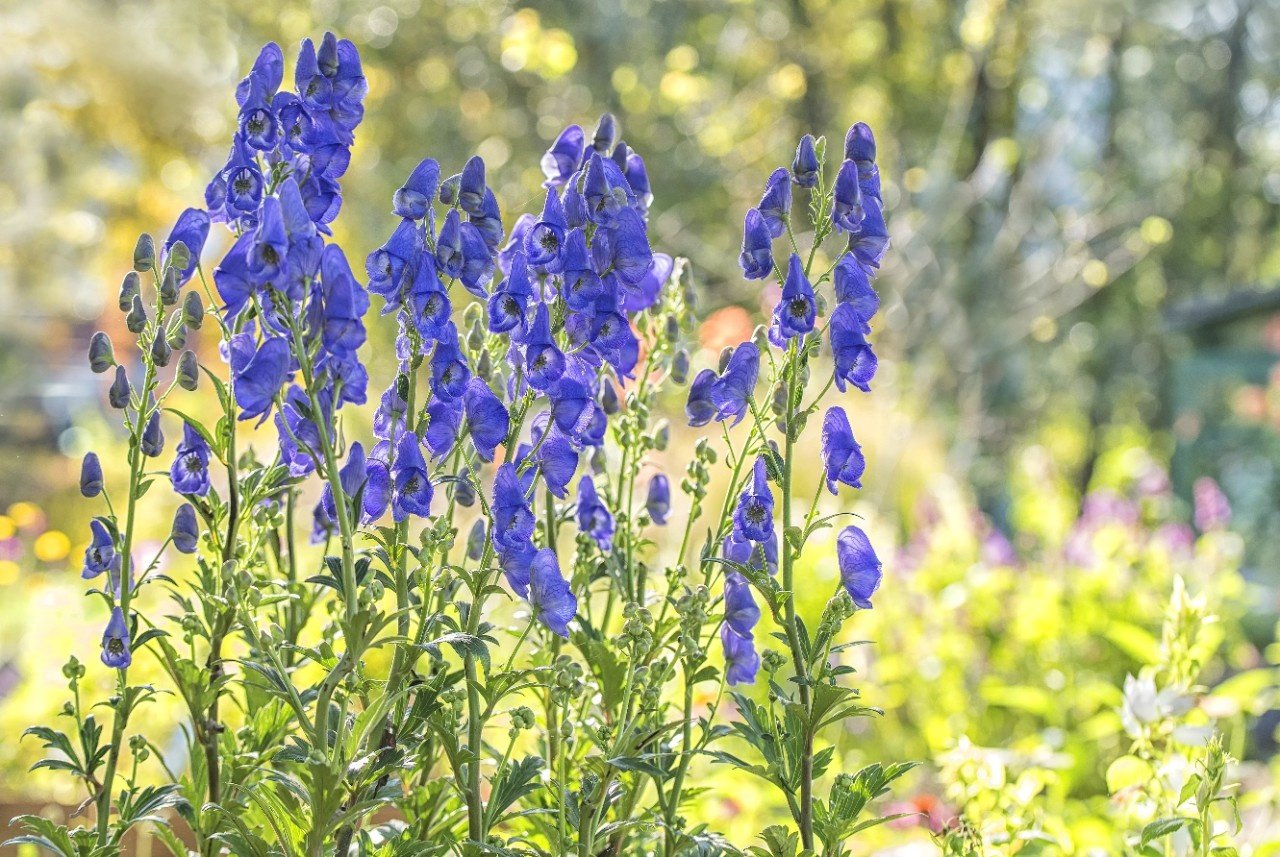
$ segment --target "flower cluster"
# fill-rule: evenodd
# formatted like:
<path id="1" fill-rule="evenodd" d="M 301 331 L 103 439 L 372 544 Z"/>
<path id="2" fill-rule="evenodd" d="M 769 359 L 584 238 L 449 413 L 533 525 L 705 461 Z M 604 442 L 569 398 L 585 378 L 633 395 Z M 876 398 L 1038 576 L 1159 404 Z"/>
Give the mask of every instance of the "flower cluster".
<path id="1" fill-rule="evenodd" d="M 695 715 L 698 684 L 747 684 L 789 662 L 778 650 L 757 651 L 758 626 L 768 618 L 783 632 L 799 697 L 773 694 L 767 709 L 736 693 L 737 733 L 771 759 L 787 744 L 777 777 L 804 843 L 843 841 L 863 810 L 836 794 L 822 807 L 812 791 L 830 755 L 813 747 L 819 725 L 866 713 L 837 679 L 851 671 L 834 657 L 840 625 L 877 590 L 881 566 L 863 530 L 847 526 L 836 541 L 842 583 L 811 635 L 797 614 L 795 566 L 807 538 L 834 517 L 794 516 L 792 478 L 801 430 L 828 390 L 803 401 L 823 331 L 829 332 L 832 386 L 867 388 L 877 364 L 866 338 L 878 303 L 870 282 L 887 245 L 873 139 L 856 125 L 833 188 L 824 186 L 825 143 L 805 137 L 792 170 L 777 170 L 748 218 L 742 260 L 747 277 L 777 276 L 782 295 L 769 326 L 693 377 L 685 410 L 691 426 L 723 423 L 725 467 L 708 439 L 698 440 L 678 497 L 656 463 L 673 434 L 659 410 L 665 386 L 689 383 L 691 356 L 682 344 L 695 319 L 684 263 L 651 249 L 648 221 L 654 198 L 645 165 L 606 113 L 591 132 L 570 124 L 542 156 L 541 209 L 506 222 L 481 157 L 471 157 L 454 173 L 425 157 L 390 200 L 396 223 L 365 261 L 363 282 L 331 235 L 367 87 L 355 46 L 330 34 L 301 46 L 291 91 L 284 91 L 284 51 L 268 44 L 236 91 L 239 119 L 227 162 L 207 185 L 206 209 L 185 211 L 161 249 L 143 235 L 119 301 L 144 371 L 132 380 L 102 332 L 90 341 L 90 368 L 115 374 L 106 397 L 129 429 L 128 481 L 122 504 L 98 455 L 85 456 L 80 483 L 85 497 L 103 496 L 108 512 L 91 520 L 83 576 L 109 581 L 98 594 L 109 609 L 100 658 L 116 675 L 110 742 L 99 750 L 101 726 L 80 710 L 79 663 L 67 666 L 79 739 L 38 729 L 97 803 L 97 831 L 76 833 L 27 818 L 40 837 L 80 836 L 106 854 L 135 825 L 170 807 L 189 824 L 201 855 L 269 849 L 268 836 L 293 854 L 349 853 L 380 837 L 392 850 L 470 853 L 724 853 L 726 842 L 680 816 L 695 759 L 767 770 L 709 748 L 727 733 L 714 714 Z M 189 773 L 148 785 L 146 735 L 127 737 L 134 711 L 161 690 L 131 681 L 130 668 L 141 650 L 158 659 L 184 708 Z M 167 542 L 191 568 L 152 575 L 160 563 L 134 564 L 135 531 L 165 446 L 163 418 L 182 422 L 166 475 L 178 502 Z M 824 488 L 859 487 L 866 463 L 844 410 L 835 407 L 823 421 Z M 364 362 L 372 293 L 395 322 L 394 371 L 375 387 Z M 810 189 L 815 244 L 803 262 L 791 216 L 794 188 Z M 723 506 L 700 549 L 695 534 L 715 472 L 731 471 Z M 221 410 L 208 425 L 168 398 L 206 384 Z M 224 367 L 203 366 L 185 341 L 211 317 Z M 162 617 L 143 616 L 132 596 L 145 584 L 165 586 L 178 609 Z M 199 260 L 212 223 L 224 223 L 233 240 L 208 281 Z M 812 276 L 816 253 L 829 233 L 848 235 L 848 248 L 824 275 Z M 505 657 L 492 601 L 504 595 L 517 603 Z M 395 805 L 405 824 L 364 828 L 385 805 Z M 773 263 L 773 244 L 785 235 L 793 247 L 785 268 Z M 268 835 L 261 819 L 284 810 L 294 819 Z M 829 315 L 815 288 L 832 281 L 837 305 Z M 255 444 L 248 423 L 274 433 L 274 444 Z M 354 407 L 377 400 L 368 426 Z M 873 793 L 906 768 L 876 775 Z M 724 669 L 707 654 L 721 638 Z M 755 394 L 766 373 L 771 403 Z"/>
<path id="2" fill-rule="evenodd" d="M 806 134 L 800 141 L 791 169 L 779 168 L 768 177 L 760 203 L 746 213 L 740 265 L 748 280 L 776 276 L 782 288 L 763 342 L 745 341 L 730 352 L 719 372 L 704 368 L 692 382 L 685 410 L 691 426 L 703 426 L 715 420 L 735 425 L 756 407 L 753 397 L 760 373 L 762 348 L 766 345 L 779 352 L 768 360 L 777 370 L 774 403 L 784 435 L 792 442 L 804 421 L 799 397 L 807 380 L 807 364 L 818 330 L 820 300 L 809 277 L 816 252 L 802 260 L 792 223 L 793 187 L 810 191 L 815 251 L 828 234 L 846 235 L 847 246 L 818 283 L 831 279 L 836 304 L 824 323 L 832 360 L 832 381 L 842 393 L 851 385 L 868 392 L 878 362 L 866 338 L 880 303 L 872 282 L 889 244 L 874 137 L 868 125 L 857 123 L 846 134 L 843 159 L 829 194 L 823 185 L 822 160 L 825 144 Z M 736 569 L 728 572 L 725 585 L 726 620 L 721 632 L 730 683 L 754 681 L 760 662 L 751 633 L 760 615 L 741 571 L 753 566 L 777 573 L 778 555 L 774 497 L 769 486 L 768 457 L 778 458 L 774 448 L 755 459 L 750 482 L 741 492 L 733 517 L 733 529 L 724 539 L 722 555 Z M 827 489 L 836 496 L 840 484 L 859 489 L 866 462 L 843 407 L 829 407 L 822 425 L 822 455 Z M 849 525 L 837 537 L 837 558 L 844 586 L 854 605 L 867 610 L 881 579 L 881 565 L 864 531 Z M 775 259 L 774 242 L 786 235 L 791 248 L 784 270 Z"/>

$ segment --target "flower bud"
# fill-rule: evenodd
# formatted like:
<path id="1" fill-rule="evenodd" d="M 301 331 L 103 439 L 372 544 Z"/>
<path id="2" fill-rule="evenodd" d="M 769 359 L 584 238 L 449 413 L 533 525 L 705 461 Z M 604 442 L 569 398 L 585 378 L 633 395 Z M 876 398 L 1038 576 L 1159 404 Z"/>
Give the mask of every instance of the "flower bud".
<path id="1" fill-rule="evenodd" d="M 653 435 L 654 448 L 659 451 L 665 451 L 669 445 L 670 437 L 670 423 L 665 419 L 661 419 L 658 424 Z"/>
<path id="2" fill-rule="evenodd" d="M 128 405 L 132 391 L 124 366 L 117 364 L 115 378 L 108 392 L 108 399 L 112 408 L 123 409 Z"/>
<path id="3" fill-rule="evenodd" d="M 180 350 L 186 347 L 188 334 L 188 330 L 185 324 L 179 323 L 171 328 L 166 337 L 169 347 L 174 350 Z M 179 318 L 175 312 L 174 319 Z"/>
<path id="4" fill-rule="evenodd" d="M 175 548 L 182 553 L 191 554 L 196 551 L 199 534 L 198 524 L 194 507 L 188 503 L 184 503 L 176 510 L 172 528 L 172 538 Z"/>
<path id="5" fill-rule="evenodd" d="M 605 414 L 611 416 L 617 414 L 620 410 L 621 404 L 618 397 L 616 388 L 612 382 L 606 380 L 601 384 L 600 399 L 600 405 Z"/>
<path id="6" fill-rule="evenodd" d="M 595 151 L 604 155 L 610 152 L 613 148 L 617 133 L 617 124 L 614 116 L 606 111 L 600 118 L 593 133 L 592 145 Z"/>
<path id="7" fill-rule="evenodd" d="M 134 271 L 130 271 L 125 276 L 122 283 L 119 296 L 119 309 L 123 312 L 127 312 L 132 305 L 133 298 L 140 294 L 140 279 L 138 273 Z"/>
<path id="8" fill-rule="evenodd" d="M 479 324 L 472 324 L 468 332 L 467 341 L 467 346 L 473 353 L 478 351 L 483 347 L 485 340 L 485 331 L 481 328 Z M 473 306 L 479 306 L 478 302 L 470 305 Z"/>
<path id="9" fill-rule="evenodd" d="M 455 501 L 461 506 L 469 508 L 475 504 L 476 500 L 476 495 L 474 487 L 469 477 L 468 472 L 465 470 L 459 474 L 460 480 L 454 483 L 454 493 Z"/>
<path id="10" fill-rule="evenodd" d="M 90 451 L 83 457 L 80 479 L 80 490 L 83 497 L 90 498 L 95 497 L 102 492 L 104 480 L 103 473 L 99 458 L 95 452 Z"/>
<path id="11" fill-rule="evenodd" d="M 477 519 L 473 524 L 466 543 L 467 557 L 473 561 L 479 561 L 483 555 L 486 538 L 486 528 L 484 519 Z"/>
<path id="12" fill-rule="evenodd" d="M 190 261 L 190 250 L 182 240 L 177 240 L 169 247 L 166 258 L 166 269 L 178 272 L 185 271 Z"/>
<path id="13" fill-rule="evenodd" d="M 179 270 L 172 267 L 167 267 L 162 277 L 159 292 L 161 305 L 165 307 L 171 306 L 177 303 L 179 296 Z"/>
<path id="14" fill-rule="evenodd" d="M 448 206 L 454 205 L 458 198 L 461 182 L 461 173 L 452 176 L 446 179 L 441 183 L 438 196 L 441 203 Z"/>
<path id="15" fill-rule="evenodd" d="M 159 411 L 153 412 L 144 429 L 140 441 L 140 448 L 143 454 L 150 457 L 158 457 L 163 451 L 164 439 L 160 424 Z"/>
<path id="16" fill-rule="evenodd" d="M 679 322 L 676 316 L 672 314 L 668 314 L 664 319 L 665 331 L 665 335 L 668 341 L 676 341 L 679 337 Z"/>
<path id="17" fill-rule="evenodd" d="M 142 272 L 151 269 L 155 263 L 155 248 L 154 241 L 149 234 L 143 233 L 139 237 L 135 246 L 133 258 L 134 271 Z"/>
<path id="18" fill-rule="evenodd" d="M 109 336 L 103 330 L 94 333 L 91 339 L 88 352 L 90 367 L 93 372 L 99 374 L 104 373 L 115 364 L 113 349 Z"/>
<path id="19" fill-rule="evenodd" d="M 755 329 L 752 336 L 752 340 L 762 352 L 766 351 L 770 346 L 767 328 L 763 325 L 758 325 Z"/>
<path id="20" fill-rule="evenodd" d="M 679 385 L 684 385 L 687 381 L 690 368 L 690 355 L 686 349 L 680 348 L 673 357 L 671 375 L 673 382 Z"/>
<path id="21" fill-rule="evenodd" d="M 590 462 L 593 472 L 598 476 L 607 472 L 607 460 L 603 446 L 598 446 L 593 449 Z"/>
<path id="22" fill-rule="evenodd" d="M 481 351 L 475 367 L 475 374 L 483 380 L 487 382 L 491 380 L 493 372 L 492 359 L 488 350 Z"/>
<path id="23" fill-rule="evenodd" d="M 139 295 L 134 295 L 132 301 L 131 307 L 126 317 L 126 325 L 129 331 L 136 334 L 141 333 L 145 328 L 147 324 L 147 315 Z"/>
<path id="24" fill-rule="evenodd" d="M 203 322 L 205 311 L 203 302 L 199 294 L 195 291 L 188 291 L 183 300 L 182 311 L 183 323 L 191 329 L 199 330 Z"/>
<path id="25" fill-rule="evenodd" d="M 717 373 L 723 375 L 727 368 L 730 359 L 734 351 L 733 346 L 726 346 L 721 352 L 719 356 Z"/>
<path id="26" fill-rule="evenodd" d="M 158 334 L 153 341 L 150 351 L 152 360 L 156 366 L 162 368 L 168 365 L 170 359 L 172 354 L 172 350 L 167 341 L 165 336 Z"/>
<path id="27" fill-rule="evenodd" d="M 194 351 L 186 350 L 181 353 L 178 361 L 176 375 L 176 383 L 183 389 L 193 393 L 197 388 L 199 379 L 199 364 Z"/>

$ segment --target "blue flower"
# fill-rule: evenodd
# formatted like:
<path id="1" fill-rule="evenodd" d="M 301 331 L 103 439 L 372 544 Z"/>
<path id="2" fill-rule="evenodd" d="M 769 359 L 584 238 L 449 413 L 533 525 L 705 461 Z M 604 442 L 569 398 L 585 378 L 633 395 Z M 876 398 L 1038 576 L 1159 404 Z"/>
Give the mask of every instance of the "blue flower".
<path id="1" fill-rule="evenodd" d="M 391 503 L 394 520 L 403 521 L 409 515 L 429 517 L 433 491 L 417 435 L 410 431 L 402 431 L 395 446 L 395 456 L 390 472 L 393 488 Z"/>
<path id="2" fill-rule="evenodd" d="M 553 422 L 558 429 L 570 437 L 577 438 L 589 428 L 596 405 L 592 386 L 574 373 L 566 372 L 548 391 Z"/>
<path id="3" fill-rule="evenodd" d="M 254 232 L 247 232 L 240 237 L 215 269 L 213 274 L 215 286 L 224 304 L 224 311 L 228 317 L 235 318 L 247 307 L 257 287 L 257 279 L 249 270 L 248 256 L 254 240 Z"/>
<path id="4" fill-rule="evenodd" d="M 183 428 L 183 436 L 176 449 L 176 458 L 170 470 L 170 476 L 175 492 L 181 494 L 203 496 L 210 490 L 210 478 L 208 470 L 211 453 L 210 447 L 201 434 L 194 429 L 191 424 L 184 421 Z"/>
<path id="5" fill-rule="evenodd" d="M 486 287 L 492 279 L 495 268 L 494 260 L 486 238 L 479 228 L 471 222 L 461 224 L 460 231 L 463 263 L 458 276 L 464 287 L 472 294 L 481 299 L 487 299 L 488 295 Z"/>
<path id="6" fill-rule="evenodd" d="M 104 630 L 101 645 L 102 650 L 101 657 L 102 662 L 110 668 L 121 669 L 127 668 L 131 663 L 131 640 L 129 628 L 122 610 L 118 605 L 112 611 L 110 619 Z"/>
<path id="7" fill-rule="evenodd" d="M 518 328 L 523 332 L 528 304 L 532 294 L 532 286 L 529 278 L 527 262 L 523 252 L 517 252 L 511 259 L 508 276 L 493 293 L 488 302 L 488 329 L 494 333 L 502 333 Z"/>
<path id="8" fill-rule="evenodd" d="M 434 457 L 440 458 L 448 454 L 453 449 L 460 431 L 463 412 L 462 402 L 454 400 L 446 400 L 434 398 L 427 406 L 428 426 L 424 440 Z"/>
<path id="9" fill-rule="evenodd" d="M 528 264 L 545 269 L 548 273 L 558 273 L 561 268 L 560 262 L 567 231 L 567 224 L 561 201 L 554 188 L 548 190 L 541 217 L 524 235 L 524 249 Z"/>
<path id="10" fill-rule="evenodd" d="M 164 245 L 167 254 L 178 241 L 182 242 L 189 252 L 189 260 L 179 273 L 179 284 L 185 283 L 194 271 L 200 260 L 200 256 L 209 233 L 210 221 L 208 214 L 203 210 L 195 208 L 187 208 L 178 218 Z"/>
<path id="11" fill-rule="evenodd" d="M 285 396 L 283 405 L 276 414 L 275 419 L 282 461 L 286 464 L 290 475 L 294 477 L 303 477 L 314 471 L 316 465 L 313 454 L 320 449 L 321 444 L 318 425 L 308 416 L 312 410 L 307 396 L 297 385 L 291 385 Z M 331 410 L 323 400 L 322 405 L 326 412 L 323 416 L 324 425 L 332 424 Z"/>
<path id="12" fill-rule="evenodd" d="M 861 488 L 860 478 L 865 470 L 866 463 L 860 446 L 854 438 L 850 424 L 844 409 L 840 407 L 831 407 L 824 417 L 822 433 L 822 454 L 825 471 L 826 486 L 833 495 L 838 494 L 837 483 L 843 483 L 855 488 Z"/>
<path id="13" fill-rule="evenodd" d="M 496 548 L 500 550 L 511 550 L 519 548 L 531 541 L 535 522 L 533 514 L 513 464 L 507 462 L 499 468 L 495 478 L 492 506 L 494 524 L 491 536 Z"/>
<path id="14" fill-rule="evenodd" d="M 732 418 L 732 425 L 737 425 L 750 407 L 750 400 L 758 379 L 760 359 L 759 348 L 749 340 L 738 345 L 732 353 L 724 371 L 711 389 L 710 396 L 716 408 L 715 419 L 721 421 Z"/>
<path id="15" fill-rule="evenodd" d="M 668 478 L 664 474 L 658 473 L 653 476 L 649 483 L 646 500 L 646 510 L 651 520 L 657 525 L 665 525 L 670 508 L 670 490 Z"/>
<path id="16" fill-rule="evenodd" d="M 619 297 L 620 308 L 625 312 L 634 313 L 647 309 L 657 302 L 663 288 L 671 277 L 674 270 L 674 258 L 663 253 L 653 253 L 651 266 L 634 286 L 623 281 Z"/>
<path id="17" fill-rule="evenodd" d="M 841 531 L 837 539 L 837 556 L 842 582 L 855 605 L 863 609 L 872 609 L 871 598 L 880 585 L 882 577 L 882 565 L 877 557 L 865 532 L 855 526 L 848 526 Z"/>
<path id="18" fill-rule="evenodd" d="M 83 458 L 80 479 L 80 489 L 82 496 L 89 498 L 96 497 L 102 492 L 104 484 L 104 475 L 98 455 L 90 450 Z"/>
<path id="19" fill-rule="evenodd" d="M 842 393 L 848 383 L 865 392 L 869 392 L 871 380 L 874 376 L 878 363 L 876 356 L 865 338 L 864 323 L 850 304 L 840 304 L 832 314 L 829 325 L 831 345 L 835 362 L 835 383 Z"/>
<path id="20" fill-rule="evenodd" d="M 121 561 L 115 547 L 114 537 L 111 532 L 101 520 L 95 518 L 90 521 L 91 541 L 85 551 L 82 578 L 91 579 L 107 571 L 114 573 L 120 569 Z"/>
<path id="21" fill-rule="evenodd" d="M 528 598 L 532 563 L 538 551 L 530 540 L 512 548 L 499 549 L 497 553 L 499 564 L 509 584 L 514 592 L 522 598 Z"/>
<path id="22" fill-rule="evenodd" d="M 451 209 L 446 216 L 436 239 L 435 257 L 440 270 L 445 276 L 457 279 L 461 274 L 465 260 L 463 249 L 461 229 L 462 225 L 457 209 Z"/>
<path id="23" fill-rule="evenodd" d="M 469 432 L 478 454 L 485 461 L 492 461 L 497 446 L 505 441 L 510 428 L 510 420 L 508 410 L 483 379 L 472 377 L 462 398 Z"/>
<path id="24" fill-rule="evenodd" d="M 846 159 L 858 162 L 869 162 L 873 163 L 876 159 L 876 144 L 873 133 L 869 126 L 859 121 L 849 128 L 846 135 L 844 153 Z"/>
<path id="25" fill-rule="evenodd" d="M 351 444 L 346 461 L 339 471 L 339 482 L 348 501 L 353 500 L 359 495 L 361 501 L 359 519 L 361 523 L 369 523 L 377 519 L 386 511 L 390 498 L 390 482 L 388 470 L 384 462 L 368 459 L 361 443 L 357 441 Z M 337 520 L 337 509 L 331 484 L 326 483 L 322 495 L 323 511 L 330 520 Z"/>
<path id="26" fill-rule="evenodd" d="M 806 188 L 812 188 L 816 186 L 818 178 L 819 164 L 816 152 L 815 141 L 812 135 L 806 134 L 800 139 L 791 169 L 793 179 L 798 186 Z"/>
<path id="27" fill-rule="evenodd" d="M 190 503 L 182 503 L 176 511 L 171 530 L 171 536 L 175 549 L 184 554 L 191 554 L 196 551 L 199 537 L 199 532 L 195 509 Z"/>
<path id="28" fill-rule="evenodd" d="M 485 178 L 485 164 L 479 156 L 473 156 L 465 163 L 461 176 L 457 200 L 460 208 L 469 214 L 476 215 L 481 213 L 486 189 Z"/>
<path id="29" fill-rule="evenodd" d="M 602 552 L 607 553 L 612 550 L 615 523 L 614 518 L 597 494 L 593 479 L 589 475 L 581 478 L 578 484 L 576 518 L 580 532 L 590 535 Z"/>
<path id="30" fill-rule="evenodd" d="M 685 408 L 690 427 L 700 427 L 708 424 L 715 418 L 718 410 L 713 398 L 713 393 L 718 381 L 716 373 L 710 369 L 703 369 L 695 377 L 690 386 L 689 394 Z"/>
<path id="31" fill-rule="evenodd" d="M 726 559 L 754 569 L 767 570 L 769 574 L 776 574 L 778 569 L 778 544 L 776 530 L 771 527 L 765 541 L 757 544 L 743 537 L 736 531 L 731 531 L 726 537 L 723 544 L 723 554 Z"/>
<path id="32" fill-rule="evenodd" d="M 283 338 L 268 338 L 259 346 L 255 347 L 252 333 L 241 333 L 232 337 L 229 346 L 232 379 L 235 400 L 242 410 L 238 418 L 244 420 L 266 415 L 289 373 L 291 362 L 291 355 L 288 343 Z"/>
<path id="33" fill-rule="evenodd" d="M 793 253 L 790 257 L 787 274 L 779 301 L 775 308 L 769 332 L 770 341 L 781 349 L 792 338 L 813 331 L 816 317 L 816 303 L 814 291 L 805 274 L 799 256 Z"/>
<path id="34" fill-rule="evenodd" d="M 421 234 L 413 220 L 404 219 L 397 227 L 384 245 L 369 255 L 366 262 L 366 271 L 369 277 L 369 289 L 385 298 L 390 308 L 398 307 L 404 283 L 404 275 L 407 270 L 413 272 L 409 265 L 419 252 L 422 245 Z"/>
<path id="35" fill-rule="evenodd" d="M 251 84 L 256 79 L 260 81 L 269 95 L 274 94 L 283 81 L 284 65 L 283 51 L 277 43 L 271 41 L 261 49 L 248 75 L 237 86 L 235 96 L 237 105 L 243 107 L 249 97 Z"/>
<path id="36" fill-rule="evenodd" d="M 497 251 L 502 239 L 503 233 L 501 214 L 496 197 L 491 189 L 486 189 L 480 212 L 470 216 L 469 221 L 476 229 L 491 252 Z"/>
<path id="37" fill-rule="evenodd" d="M 585 135 L 583 129 L 575 124 L 565 128 L 541 159 L 541 168 L 546 178 L 545 184 L 549 187 L 563 186 L 580 167 L 585 150 Z"/>
<path id="38" fill-rule="evenodd" d="M 422 338 L 427 341 L 439 339 L 451 323 L 452 305 L 447 292 L 436 272 L 434 257 L 424 252 L 418 257 L 409 294 L 409 299 L 415 327 Z"/>
<path id="39" fill-rule="evenodd" d="M 877 198 L 864 196 L 863 201 L 864 216 L 859 229 L 850 235 L 848 249 L 868 273 L 879 268 L 880 263 L 889 245 L 889 238 L 883 214 L 883 205 Z"/>
<path id="40" fill-rule="evenodd" d="M 124 409 L 129 403 L 132 391 L 125 366 L 117 364 L 113 381 L 108 390 L 108 401 L 111 407 L 118 409 Z"/>
<path id="41" fill-rule="evenodd" d="M 646 168 L 641 156 L 632 151 L 628 151 L 624 172 L 625 178 L 637 197 L 639 210 L 646 211 L 653 201 L 653 196 Z"/>
<path id="42" fill-rule="evenodd" d="M 415 221 L 425 219 L 438 189 L 440 173 L 440 166 L 434 159 L 426 158 L 418 164 L 410 175 L 404 186 L 397 190 L 393 197 L 393 211 L 397 216 Z"/>
<path id="43" fill-rule="evenodd" d="M 841 256 L 834 269 L 833 275 L 835 296 L 838 303 L 851 305 L 859 318 L 866 324 L 877 313 L 879 306 L 879 298 L 871 283 L 867 270 L 857 260 L 853 253 L 846 253 Z M 865 329 L 869 331 L 869 324 Z"/>
<path id="44" fill-rule="evenodd" d="M 772 254 L 772 236 L 768 226 L 759 210 L 754 208 L 747 211 L 744 223 L 744 237 L 739 262 L 746 279 L 763 279 L 772 273 L 774 264 Z"/>
<path id="45" fill-rule="evenodd" d="M 750 586 L 745 577 L 735 571 L 729 571 L 726 576 L 724 588 L 725 623 L 741 636 L 751 636 L 752 630 L 762 616 L 752 594 Z"/>
<path id="46" fill-rule="evenodd" d="M 579 311 L 590 309 L 604 293 L 605 287 L 603 281 L 597 273 L 587 246 L 583 229 L 574 227 L 566 236 L 564 250 L 562 254 L 562 292 L 569 308 Z M 603 231 L 596 234 L 603 236 Z"/>
<path id="47" fill-rule="evenodd" d="M 649 243 L 643 218 L 634 208 L 626 208 L 619 212 L 610 243 L 612 268 L 623 282 L 633 286 L 640 283 L 648 273 L 653 264 L 653 253 Z"/>
<path id="48" fill-rule="evenodd" d="M 551 548 L 543 548 L 537 552 L 530 563 L 528 597 L 535 619 L 543 624 L 554 633 L 562 637 L 568 638 L 568 622 L 576 616 L 577 600 L 561 574 L 556 555 Z"/>
<path id="49" fill-rule="evenodd" d="M 445 327 L 433 350 L 431 364 L 433 394 L 443 399 L 456 400 L 461 398 L 471 377 L 471 373 L 460 346 L 455 325 L 450 321 Z"/>
<path id="50" fill-rule="evenodd" d="M 760 659 L 751 636 L 738 634 L 727 623 L 722 625 L 720 634 L 726 662 L 726 681 L 731 685 L 754 683 L 760 666 Z"/>
<path id="51" fill-rule="evenodd" d="M 772 173 L 767 181 L 758 209 L 772 237 L 778 239 L 786 230 L 792 202 L 791 179 L 787 169 L 779 168 Z"/>
<path id="52" fill-rule="evenodd" d="M 839 169 L 833 191 L 832 223 L 838 231 L 853 233 L 858 231 L 864 218 L 863 197 L 858 179 L 859 173 L 857 164 L 851 160 L 845 160 Z"/>
<path id="53" fill-rule="evenodd" d="M 549 422 L 545 412 L 535 419 L 532 435 L 533 446 L 527 449 L 522 445 L 519 458 L 522 462 L 533 447 L 539 474 L 555 497 L 563 499 L 566 493 L 568 484 L 576 472 L 579 462 L 579 452 L 573 441 Z"/>
<path id="54" fill-rule="evenodd" d="M 773 530 L 774 499 L 768 485 L 766 465 L 763 457 L 757 457 L 754 466 L 751 484 L 745 488 L 741 494 L 733 515 L 734 527 L 741 536 L 753 542 L 764 542 Z"/>
<path id="55" fill-rule="evenodd" d="M 149 457 L 157 457 L 163 452 L 164 438 L 161 428 L 158 409 L 150 416 L 140 438 L 139 447 L 142 453 Z"/>
<path id="56" fill-rule="evenodd" d="M 527 337 L 525 345 L 525 357 L 526 379 L 531 386 L 540 391 L 544 391 L 560 378 L 565 368 L 565 356 L 556 345 L 551 333 L 549 312 L 545 303 L 539 303 L 535 312 L 534 320 Z"/>

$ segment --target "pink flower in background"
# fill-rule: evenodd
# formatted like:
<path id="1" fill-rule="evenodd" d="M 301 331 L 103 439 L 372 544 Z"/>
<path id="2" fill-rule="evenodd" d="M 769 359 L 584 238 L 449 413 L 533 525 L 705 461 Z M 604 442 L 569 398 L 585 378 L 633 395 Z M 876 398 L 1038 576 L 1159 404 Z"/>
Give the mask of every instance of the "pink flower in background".
<path id="1" fill-rule="evenodd" d="M 1224 529 L 1231 523 L 1231 509 L 1228 499 L 1215 480 L 1206 476 L 1197 479 L 1193 486 L 1194 506 L 1194 519 L 1196 528 L 1202 532 Z"/>

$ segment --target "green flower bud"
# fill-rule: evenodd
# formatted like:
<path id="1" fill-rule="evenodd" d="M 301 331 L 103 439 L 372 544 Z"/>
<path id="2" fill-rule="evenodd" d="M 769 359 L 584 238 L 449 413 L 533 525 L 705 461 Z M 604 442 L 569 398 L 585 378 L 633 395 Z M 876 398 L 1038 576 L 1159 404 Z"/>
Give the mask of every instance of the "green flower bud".
<path id="1" fill-rule="evenodd" d="M 155 263 L 155 248 L 154 241 L 149 234 L 144 233 L 139 236 L 134 250 L 133 261 L 135 271 L 142 272 L 151 269 Z"/>
<path id="2" fill-rule="evenodd" d="M 94 333 L 91 339 L 88 352 L 90 367 L 94 373 L 101 374 L 115 365 L 113 347 L 109 337 L 103 330 Z"/>
<path id="3" fill-rule="evenodd" d="M 125 276 L 122 283 L 119 296 L 119 309 L 123 312 L 127 312 L 132 305 L 133 297 L 140 295 L 140 279 L 138 273 L 134 271 L 130 271 Z"/>
<path id="4" fill-rule="evenodd" d="M 180 355 L 177 366 L 176 383 L 183 389 L 193 393 L 197 388 L 199 380 L 199 366 L 197 357 L 193 351 L 185 350 Z"/>
<path id="5" fill-rule="evenodd" d="M 195 291 L 188 291 L 183 300 L 182 311 L 183 322 L 192 329 L 199 330 L 203 322 L 205 311 L 203 302 L 199 294 Z"/>
<path id="6" fill-rule="evenodd" d="M 135 334 L 141 333 L 146 327 L 148 321 L 146 312 L 139 295 L 134 295 L 132 301 L 131 307 L 126 317 L 126 325 L 129 331 Z"/>

